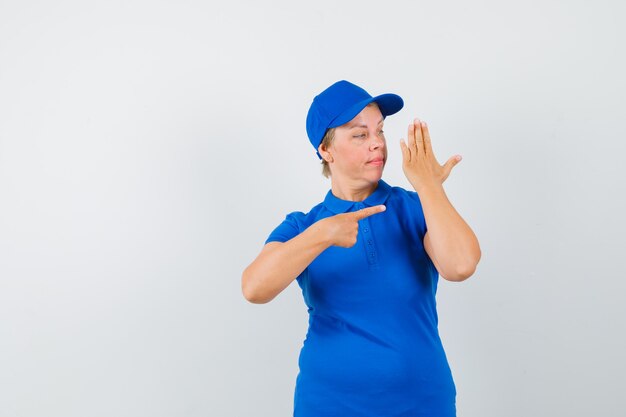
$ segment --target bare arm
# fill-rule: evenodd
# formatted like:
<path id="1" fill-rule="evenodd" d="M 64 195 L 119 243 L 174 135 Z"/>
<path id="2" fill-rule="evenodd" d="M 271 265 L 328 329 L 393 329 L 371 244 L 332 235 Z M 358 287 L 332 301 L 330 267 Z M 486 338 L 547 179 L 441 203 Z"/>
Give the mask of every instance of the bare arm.
<path id="1" fill-rule="evenodd" d="M 419 196 L 428 230 L 423 239 L 424 248 L 433 262 L 441 276 L 450 281 L 463 281 L 473 274 L 480 259 L 481 253 L 478 241 L 474 233 L 448 200 L 442 185 L 460 158 L 451 157 L 442 167 L 437 161 L 433 153 L 430 136 L 427 124 L 416 119 L 408 128 L 408 144 L 401 142 L 401 147 L 403 155 L 403 171 Z"/>
<path id="2" fill-rule="evenodd" d="M 358 221 L 367 217 L 385 210 L 385 206 L 380 205 L 353 212 L 340 214 L 323 219 L 313 224 L 303 232 L 286 242 L 271 242 L 266 244 L 259 255 L 244 271 L 242 275 L 242 291 L 245 298 L 252 303 L 266 303 L 272 300 L 281 292 L 320 254 L 330 246 L 351 247 L 356 243 L 358 231 Z"/>
<path id="3" fill-rule="evenodd" d="M 265 245 L 258 256 L 244 271 L 242 277 L 242 291 L 246 299 L 253 303 L 266 303 L 270 301 L 286 288 L 317 256 L 330 246 L 326 237 L 316 223 L 297 236 L 286 242 L 270 242 Z"/>
<path id="4" fill-rule="evenodd" d="M 437 187 L 419 189 L 418 194 L 423 202 L 423 209 L 428 229 L 423 241 L 424 247 L 442 277 L 450 281 L 461 281 L 467 279 L 473 274 L 480 259 L 481 253 L 478 241 L 472 230 L 450 203 L 441 185 Z"/>

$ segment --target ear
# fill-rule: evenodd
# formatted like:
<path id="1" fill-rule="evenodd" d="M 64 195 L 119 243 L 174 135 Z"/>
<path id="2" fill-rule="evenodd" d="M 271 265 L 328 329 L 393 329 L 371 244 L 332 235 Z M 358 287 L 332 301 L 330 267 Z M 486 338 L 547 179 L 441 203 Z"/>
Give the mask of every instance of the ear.
<path id="1" fill-rule="evenodd" d="M 319 153 L 325 161 L 329 163 L 334 161 L 334 160 L 331 153 L 326 149 L 326 147 L 321 144 L 320 144 L 318 148 L 318 151 Z"/>

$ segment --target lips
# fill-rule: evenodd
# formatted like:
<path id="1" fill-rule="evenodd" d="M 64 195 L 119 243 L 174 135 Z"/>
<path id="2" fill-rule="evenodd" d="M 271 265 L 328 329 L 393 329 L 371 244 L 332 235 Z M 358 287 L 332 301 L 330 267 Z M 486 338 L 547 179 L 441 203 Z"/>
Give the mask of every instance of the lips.
<path id="1" fill-rule="evenodd" d="M 382 166 L 384 162 L 384 158 L 382 157 L 378 157 L 368 161 L 367 164 L 369 164 L 378 166 Z"/>

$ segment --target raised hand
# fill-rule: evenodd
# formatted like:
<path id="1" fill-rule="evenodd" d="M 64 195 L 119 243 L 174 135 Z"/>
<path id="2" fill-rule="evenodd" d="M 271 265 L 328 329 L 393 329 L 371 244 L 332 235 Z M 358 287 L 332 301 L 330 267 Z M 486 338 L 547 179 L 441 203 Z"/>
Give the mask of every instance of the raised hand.
<path id="1" fill-rule="evenodd" d="M 434 185 L 441 185 L 448 177 L 452 169 L 461 159 L 460 155 L 453 156 L 442 166 L 438 162 L 434 155 L 431 144 L 431 140 L 426 123 L 416 119 L 408 126 L 408 144 L 401 140 L 400 144 L 403 157 L 403 170 L 407 178 L 416 190 L 420 187 Z"/>
<path id="2" fill-rule="evenodd" d="M 369 207 L 353 212 L 338 214 L 321 220 L 316 223 L 317 226 L 323 229 L 331 245 L 349 248 L 356 244 L 358 232 L 358 221 L 375 214 L 380 213 L 386 210 L 385 205 L 376 205 L 378 206 Z"/>

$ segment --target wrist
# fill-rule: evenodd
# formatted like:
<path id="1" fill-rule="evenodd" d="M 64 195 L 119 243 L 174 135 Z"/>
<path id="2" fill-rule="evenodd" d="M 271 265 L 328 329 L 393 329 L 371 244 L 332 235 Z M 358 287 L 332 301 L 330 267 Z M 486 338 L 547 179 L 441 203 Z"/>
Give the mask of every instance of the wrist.
<path id="1" fill-rule="evenodd" d="M 419 195 L 426 194 L 441 193 L 444 191 L 443 184 L 439 183 L 435 181 L 423 182 L 425 181 L 416 182 L 410 181 L 414 189 Z"/>
<path id="2" fill-rule="evenodd" d="M 327 219 L 323 219 L 318 221 L 313 224 L 307 229 L 312 235 L 313 240 L 317 246 L 321 247 L 323 251 L 324 250 L 329 247 L 333 245 L 332 239 L 327 226 Z"/>

